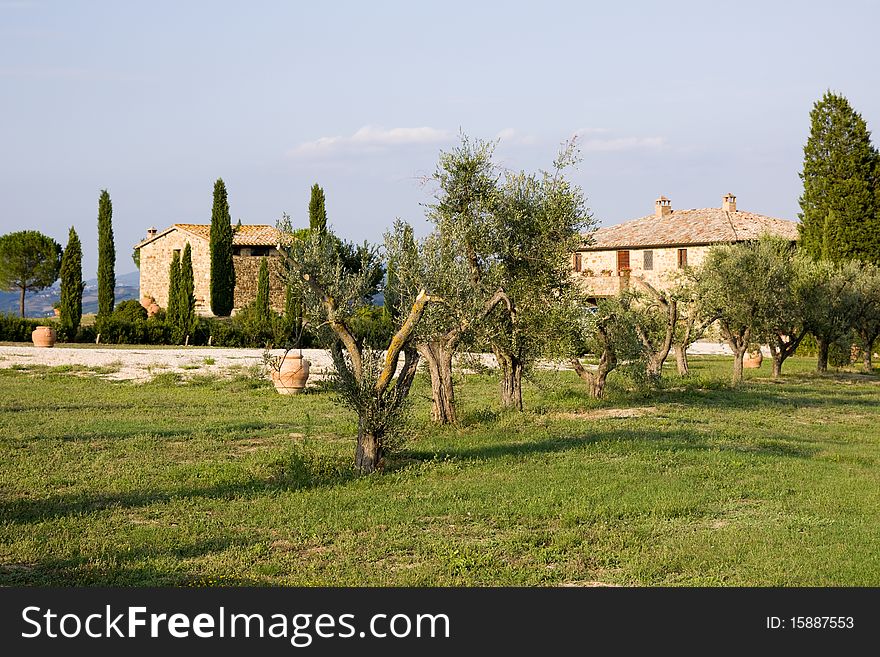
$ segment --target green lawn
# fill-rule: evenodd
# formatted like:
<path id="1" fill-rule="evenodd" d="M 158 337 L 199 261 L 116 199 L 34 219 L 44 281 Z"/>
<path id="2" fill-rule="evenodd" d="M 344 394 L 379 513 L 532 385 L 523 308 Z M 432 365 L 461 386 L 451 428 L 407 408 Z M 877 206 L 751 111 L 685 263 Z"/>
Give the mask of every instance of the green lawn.
<path id="1" fill-rule="evenodd" d="M 167 373 L 149 384 L 103 381 L 87 371 L 0 370 L 0 585 L 544 585 L 602 583 L 626 585 L 880 585 L 880 377 L 841 373 L 820 377 L 810 374 L 813 360 L 791 360 L 782 383 L 770 382 L 768 362 L 737 390 L 728 389 L 729 359 L 694 358 L 694 376 L 685 381 L 669 373 L 661 392 L 629 392 L 612 380 L 609 399 L 599 405 L 585 399 L 581 382 L 571 373 L 542 373 L 526 386 L 526 413 L 499 413 L 495 379 L 468 375 L 459 387 L 462 421 L 456 429 L 428 427 L 429 387 L 421 380 L 415 388 L 411 437 L 380 474 L 359 478 L 351 470 L 356 421 L 324 392 L 283 399 L 264 380 L 198 378 L 184 385 Z"/>

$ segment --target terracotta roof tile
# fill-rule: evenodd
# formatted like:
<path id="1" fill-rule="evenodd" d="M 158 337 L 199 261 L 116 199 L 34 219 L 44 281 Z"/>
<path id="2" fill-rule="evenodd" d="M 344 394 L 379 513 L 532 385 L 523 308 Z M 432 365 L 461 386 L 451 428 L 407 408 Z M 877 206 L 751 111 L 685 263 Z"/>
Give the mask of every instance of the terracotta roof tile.
<path id="1" fill-rule="evenodd" d="M 592 235 L 594 243 L 583 248 L 587 250 L 599 250 L 615 248 L 709 244 L 741 241 L 755 239 L 766 233 L 794 240 L 798 239 L 797 222 L 741 211 L 729 212 L 719 208 L 705 209 L 675 210 L 663 217 L 651 215 L 612 226 L 600 228 Z"/>
<path id="2" fill-rule="evenodd" d="M 281 233 L 275 227 L 268 225 L 243 225 L 234 232 L 232 244 L 240 246 L 276 246 L 280 243 Z M 134 248 L 139 248 L 150 242 L 163 236 L 175 228 L 185 231 L 207 241 L 210 237 L 210 224 L 197 224 L 177 223 L 151 237 L 148 237 L 137 244 Z"/>

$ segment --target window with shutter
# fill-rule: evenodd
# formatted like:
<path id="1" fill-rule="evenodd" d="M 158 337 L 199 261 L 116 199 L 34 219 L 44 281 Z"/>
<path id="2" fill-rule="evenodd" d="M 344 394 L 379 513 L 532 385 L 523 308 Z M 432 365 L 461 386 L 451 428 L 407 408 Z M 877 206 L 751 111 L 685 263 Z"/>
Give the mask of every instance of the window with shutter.
<path id="1" fill-rule="evenodd" d="M 678 268 L 682 268 L 686 267 L 688 263 L 687 258 L 687 249 L 678 249 Z"/>
<path id="2" fill-rule="evenodd" d="M 653 271 L 653 250 L 645 250 L 643 254 L 643 269 L 646 271 Z"/>

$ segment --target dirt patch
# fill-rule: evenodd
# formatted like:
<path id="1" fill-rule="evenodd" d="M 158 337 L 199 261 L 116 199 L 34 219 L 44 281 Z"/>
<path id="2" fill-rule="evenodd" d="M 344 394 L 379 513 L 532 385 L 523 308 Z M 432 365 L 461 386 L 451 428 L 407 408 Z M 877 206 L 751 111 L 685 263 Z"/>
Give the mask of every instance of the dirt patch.
<path id="1" fill-rule="evenodd" d="M 565 582 L 558 585 L 561 587 L 619 587 L 620 585 L 612 583 L 597 581 L 586 580 L 584 581 L 579 581 Z"/>
<path id="2" fill-rule="evenodd" d="M 597 409 L 589 411 L 570 412 L 553 414 L 555 418 L 562 419 L 587 420 L 616 419 L 622 419 L 639 417 L 656 414 L 659 410 L 654 406 L 649 406 L 645 407 L 624 408 L 612 409 Z"/>

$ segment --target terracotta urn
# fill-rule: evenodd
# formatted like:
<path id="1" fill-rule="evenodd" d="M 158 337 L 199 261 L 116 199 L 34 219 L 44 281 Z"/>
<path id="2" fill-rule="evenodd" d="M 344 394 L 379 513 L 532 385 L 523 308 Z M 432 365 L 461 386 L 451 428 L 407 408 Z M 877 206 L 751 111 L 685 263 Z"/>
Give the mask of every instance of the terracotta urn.
<path id="1" fill-rule="evenodd" d="M 32 340 L 35 347 L 53 347 L 57 337 L 55 329 L 49 326 L 38 326 L 32 333 Z"/>
<path id="2" fill-rule="evenodd" d="M 288 395 L 296 394 L 301 392 L 305 389 L 310 369 L 310 361 L 303 358 L 301 354 L 288 353 L 280 364 L 272 368 L 271 375 L 272 380 L 278 393 Z"/>
<path id="3" fill-rule="evenodd" d="M 750 352 L 743 358 L 743 368 L 760 368 L 763 360 L 763 356 L 759 348 L 755 350 Z"/>

